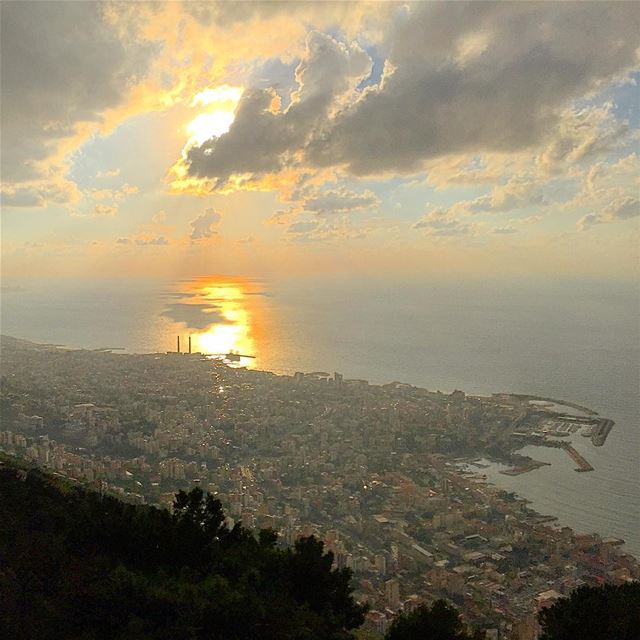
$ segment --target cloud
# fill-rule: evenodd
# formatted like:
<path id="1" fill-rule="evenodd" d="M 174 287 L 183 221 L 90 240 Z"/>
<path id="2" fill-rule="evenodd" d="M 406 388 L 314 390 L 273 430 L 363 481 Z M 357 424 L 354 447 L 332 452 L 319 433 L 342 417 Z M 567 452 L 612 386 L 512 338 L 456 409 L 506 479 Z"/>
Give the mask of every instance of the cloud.
<path id="1" fill-rule="evenodd" d="M 277 172 L 286 165 L 295 163 L 295 156 L 307 143 L 308 139 L 320 135 L 327 121 L 351 96 L 358 84 L 370 73 L 372 60 L 356 43 L 348 46 L 324 34 L 313 31 L 307 37 L 306 52 L 295 71 L 297 88 L 291 96 L 291 102 L 285 110 L 280 110 L 278 96 L 274 88 L 247 90 L 240 101 L 234 121 L 228 133 L 186 150 L 185 161 L 189 175 L 201 178 L 211 178 L 217 188 L 224 187 L 232 174 L 263 174 Z"/>
<path id="2" fill-rule="evenodd" d="M 155 236 L 143 233 L 135 237 L 120 237 L 116 240 L 116 244 L 127 246 L 134 245 L 142 247 L 153 246 L 166 246 L 170 244 L 169 240 L 163 235 Z"/>
<path id="3" fill-rule="evenodd" d="M 207 209 L 203 214 L 190 222 L 191 228 L 190 238 L 194 241 L 213 237 L 217 232 L 214 227 L 221 221 L 221 215 L 213 209 Z"/>
<path id="4" fill-rule="evenodd" d="M 484 154 L 466 153 L 458 155 L 449 155 L 425 161 L 424 168 L 427 173 L 426 182 L 440 189 L 459 184 L 468 185 L 479 185 L 495 183 L 501 179 L 513 163 L 510 154 Z"/>
<path id="5" fill-rule="evenodd" d="M 588 214 L 584 216 L 578 221 L 577 226 L 579 230 L 584 231 L 595 225 L 600 224 L 608 223 L 635 218 L 640 216 L 640 198 L 632 196 L 618 197 L 612 201 L 606 206 L 601 214 Z"/>
<path id="6" fill-rule="evenodd" d="M 576 171 L 576 167 L 588 160 L 614 152 L 637 139 L 637 133 L 630 128 L 628 121 L 617 119 L 612 102 L 580 109 L 570 107 L 561 112 L 555 126 L 550 128 L 544 140 L 530 152 L 526 150 L 520 153 L 473 152 L 449 155 L 424 162 L 424 169 L 427 173 L 426 182 L 439 188 L 446 188 L 457 184 L 472 185 L 489 184 L 503 181 L 505 177 L 511 175 L 511 180 L 527 181 L 540 183 L 554 179 L 558 175 Z"/>
<path id="7" fill-rule="evenodd" d="M 11 191 L 2 191 L 0 194 L 0 202 L 3 207 L 37 207 L 42 206 L 44 200 L 38 190 L 30 188 L 18 188 Z"/>
<path id="8" fill-rule="evenodd" d="M 288 208 L 277 211 L 266 221 L 270 224 L 289 224 L 299 216 L 304 215 L 311 215 L 319 217 L 336 216 L 344 216 L 353 212 L 369 210 L 380 205 L 380 199 L 371 189 L 360 192 L 353 191 L 342 186 L 331 189 L 323 189 L 312 184 L 306 184 L 303 175 L 298 183 L 297 187 L 282 199 L 292 203 Z"/>
<path id="9" fill-rule="evenodd" d="M 289 224 L 287 228 L 287 240 L 294 242 L 341 241 L 357 240 L 363 239 L 376 228 L 375 220 L 364 227 L 360 224 L 354 225 L 352 220 L 347 216 L 317 216 L 312 220 L 302 220 Z"/>
<path id="10" fill-rule="evenodd" d="M 616 121 L 609 106 L 572 110 L 571 103 L 624 77 L 637 63 L 640 26 L 639 14 L 632 3 L 454 3 L 418 3 L 409 10 L 397 11 L 395 20 L 378 50 L 386 55 L 380 82 L 365 85 L 372 68 L 371 58 L 356 44 L 346 44 L 316 31 L 309 34 L 306 51 L 295 71 L 297 86 L 286 109 L 281 109 L 275 87 L 246 90 L 229 132 L 185 151 L 183 166 L 191 177 L 210 180 L 214 188 L 245 187 L 259 176 L 297 167 L 312 168 L 343 167 L 354 175 L 409 174 L 422 171 L 430 159 L 463 154 L 512 153 L 543 147 L 539 167 L 551 170 L 565 160 L 574 161 L 613 147 L 627 135 L 627 125 Z"/>
<path id="11" fill-rule="evenodd" d="M 309 144 L 307 155 L 316 166 L 345 165 L 352 173 L 365 175 L 387 172 L 419 172 L 425 159 L 453 153 L 492 151 L 515 152 L 541 143 L 571 100 L 586 95 L 628 72 L 637 62 L 636 52 L 640 41 L 640 15 L 631 3 L 604 4 L 586 3 L 459 3 L 420 3 L 405 21 L 400 21 L 390 39 L 388 65 L 380 85 L 365 91 L 359 100 L 340 113 L 330 129 Z M 484 44 L 461 60 L 456 51 L 471 38 L 481 38 Z"/>
<path id="12" fill-rule="evenodd" d="M 512 175 L 506 183 L 493 188 L 491 194 L 482 196 L 466 203 L 470 212 L 503 212 L 534 205 L 542 205 L 546 204 L 542 191 L 542 187 L 529 176 L 523 175 Z"/>
<path id="13" fill-rule="evenodd" d="M 614 200 L 605 208 L 604 213 L 605 217 L 612 220 L 625 220 L 640 216 L 640 200 L 638 197 L 626 196 Z"/>
<path id="14" fill-rule="evenodd" d="M 614 116 L 612 104 L 609 103 L 598 107 L 592 107 L 579 110 L 572 108 L 566 110 L 561 116 L 557 126 L 536 159 L 537 167 L 547 173 L 556 172 L 565 168 L 568 163 L 574 163 L 599 154 L 606 153 L 620 146 L 626 138 L 629 132 L 629 124 L 625 121 L 620 121 Z"/>
<path id="15" fill-rule="evenodd" d="M 518 233 L 518 230 L 510 226 L 504 226 L 500 227 L 497 227 L 493 228 L 492 232 L 493 234 L 504 235 L 509 235 Z"/>
<path id="16" fill-rule="evenodd" d="M 95 2 L 3 2 L 0 7 L 2 72 L 1 77 L 2 110 L 1 115 L 2 138 L 0 166 L 4 182 L 16 182 L 43 179 L 62 171 L 59 149 L 80 133 L 80 125 L 95 126 L 100 123 L 103 113 L 121 102 L 131 87 L 146 71 L 151 47 L 127 44 L 103 18 L 103 4 Z"/>
<path id="17" fill-rule="evenodd" d="M 319 223 L 315 221 L 301 221 L 290 224 L 287 229 L 287 232 L 295 234 L 302 233 L 307 233 L 314 230 L 318 228 Z"/>
<path id="18" fill-rule="evenodd" d="M 438 207 L 433 209 L 414 224 L 413 228 L 426 230 L 428 235 L 439 236 L 455 236 L 472 235 L 478 226 L 462 220 L 466 217 L 473 216 L 480 214 L 495 214 L 534 206 L 539 208 L 548 204 L 543 193 L 543 186 L 537 182 L 534 177 L 527 174 L 514 174 L 502 184 L 498 184 L 488 193 L 471 200 L 460 200 L 448 207 Z M 493 227 L 491 233 L 505 235 L 517 233 L 517 229 L 509 225 Z M 541 216 L 531 216 L 516 222 L 533 222 L 539 220 Z"/>
<path id="19" fill-rule="evenodd" d="M 0 192 L 0 202 L 3 207 L 41 207 L 44 203 L 44 199 L 38 189 L 34 189 L 30 187 L 19 188 Z"/>
<path id="20" fill-rule="evenodd" d="M 532 215 L 526 217 L 512 220 L 511 222 L 517 222 L 521 224 L 535 224 L 539 222 L 543 219 L 543 216 L 537 215 Z"/>
<path id="21" fill-rule="evenodd" d="M 117 205 L 108 205 L 99 203 L 94 206 L 94 214 L 97 216 L 116 216 L 118 209 Z"/>
<path id="22" fill-rule="evenodd" d="M 640 201 L 638 197 L 638 190 L 640 170 L 640 159 L 637 154 L 633 153 L 609 163 L 600 161 L 587 168 L 579 176 L 582 180 L 582 189 L 562 205 L 564 210 L 586 211 L 590 212 L 578 219 L 577 227 L 584 231 L 597 224 L 609 223 L 626 220 L 637 217 L 640 212 Z"/>
<path id="23" fill-rule="evenodd" d="M 145 238 L 139 238 L 135 240 L 137 246 L 165 246 L 169 244 L 169 241 L 163 236 L 157 236 L 159 237 Z"/>
<path id="24" fill-rule="evenodd" d="M 413 228 L 426 231 L 427 235 L 447 237 L 448 236 L 463 236 L 470 235 L 472 230 L 471 224 L 463 222 L 453 213 L 451 209 L 439 208 L 435 208 L 414 224 Z"/>
<path id="25" fill-rule="evenodd" d="M 338 214 L 344 214 L 349 212 L 371 208 L 380 205 L 380 200 L 373 192 L 369 190 L 359 193 L 351 191 L 343 187 L 335 190 L 317 191 L 312 195 L 305 198 L 301 207 L 306 211 L 321 215 Z"/>
<path id="26" fill-rule="evenodd" d="M 40 183 L 42 184 L 28 185 L 10 184 L 3 186 L 0 196 L 0 202 L 3 207 L 39 207 L 50 205 L 65 204 L 76 201 L 80 198 L 80 194 L 74 182 L 63 180 Z"/>
<path id="27" fill-rule="evenodd" d="M 586 231 L 591 227 L 598 224 L 603 224 L 604 220 L 601 215 L 595 214 L 587 214 L 578 220 L 577 225 L 578 229 L 582 231 Z"/>
<path id="28" fill-rule="evenodd" d="M 126 182 L 121 188 L 119 192 L 117 197 L 120 198 L 124 197 L 126 195 L 130 195 L 135 194 L 139 192 L 139 188 L 134 185 L 130 185 Z"/>
<path id="29" fill-rule="evenodd" d="M 309 23 L 315 23 L 320 19 L 336 24 L 349 26 L 350 21 L 355 26 L 360 22 L 363 11 L 359 3 L 330 3 L 294 2 L 278 0 L 271 0 L 260 2 L 230 2 L 226 0 L 216 2 L 209 0 L 191 0 L 183 5 L 186 12 L 192 16 L 201 24 L 208 26 L 216 24 L 227 28 L 238 23 L 250 24 L 254 20 L 266 21 L 279 16 L 284 16 L 291 20 L 297 18 Z M 369 12 L 374 9 L 380 8 L 368 6 Z"/>
<path id="30" fill-rule="evenodd" d="M 96 200 L 108 200 L 117 201 L 122 200 L 125 196 L 135 194 L 139 192 L 138 187 L 126 183 L 118 189 L 93 189 L 88 194 L 90 197 Z"/>

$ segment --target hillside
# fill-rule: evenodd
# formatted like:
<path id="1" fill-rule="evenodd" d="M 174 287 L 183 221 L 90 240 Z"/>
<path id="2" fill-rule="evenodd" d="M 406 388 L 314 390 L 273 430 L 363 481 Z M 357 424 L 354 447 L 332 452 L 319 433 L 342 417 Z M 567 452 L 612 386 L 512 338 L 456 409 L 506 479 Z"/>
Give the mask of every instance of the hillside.
<path id="1" fill-rule="evenodd" d="M 279 549 L 274 533 L 265 530 L 255 534 L 239 525 L 227 529 L 220 503 L 198 489 L 177 493 L 174 514 L 153 507 L 128 505 L 112 497 L 84 490 L 62 479 L 50 477 L 37 470 L 22 468 L 5 459 L 0 468 L 0 637 L 40 639 L 221 639 L 336 640 L 350 637 L 348 631 L 362 624 L 363 610 L 352 599 L 349 570 L 331 571 L 332 554 L 323 554 L 323 543 L 312 537 L 299 540 L 294 549 Z"/>
<path id="2" fill-rule="evenodd" d="M 4 456 L 0 458 L 0 637 L 35 640 L 252 640 L 344 640 L 368 637 L 361 625 L 366 611 L 353 600 L 349 569 L 332 570 L 332 553 L 324 554 L 323 543 L 313 537 L 299 539 L 292 550 L 280 548 L 272 530 L 251 531 L 237 524 L 229 530 L 219 501 L 197 488 L 176 494 L 173 513 L 153 507 L 127 504 L 111 496 L 89 491 L 63 476 L 53 476 Z M 640 582 L 581 588 L 541 613 L 542 638 L 549 640 L 640 640 Z M 397 618 L 386 636 L 389 640 L 467 640 L 485 637 L 480 631 L 465 631 L 456 609 L 441 600 Z"/>

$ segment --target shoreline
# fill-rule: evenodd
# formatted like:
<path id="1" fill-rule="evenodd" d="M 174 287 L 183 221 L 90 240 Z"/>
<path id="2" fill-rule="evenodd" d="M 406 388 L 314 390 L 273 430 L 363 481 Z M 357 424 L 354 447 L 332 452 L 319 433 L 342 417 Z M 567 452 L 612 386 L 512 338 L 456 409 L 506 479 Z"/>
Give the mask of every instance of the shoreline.
<path id="1" fill-rule="evenodd" d="M 244 369 L 266 374 L 291 377 L 296 368 L 287 368 L 287 373 L 283 370 L 252 368 L 245 365 L 235 366 L 214 354 L 199 352 L 192 353 L 169 351 L 159 351 L 137 352 L 129 351 L 124 347 L 100 347 L 96 348 L 82 347 L 72 347 L 65 344 L 41 343 L 0 333 L 0 339 L 8 339 L 38 347 L 46 347 L 52 350 L 79 351 L 98 353 L 109 353 L 113 355 L 134 356 L 176 356 L 198 358 L 217 361 L 232 369 Z M 485 393 L 467 393 L 463 391 L 468 397 L 489 400 L 512 399 L 547 402 L 562 407 L 569 407 L 583 412 L 593 417 L 600 416 L 599 412 L 580 404 L 570 401 L 544 396 L 519 393 L 508 391 L 492 391 Z M 372 386 L 405 385 L 432 393 L 441 393 L 445 395 L 451 395 L 456 389 L 450 391 L 438 389 L 433 390 L 416 383 L 393 380 L 385 382 L 372 382 L 368 379 L 354 378 L 345 378 L 344 383 L 365 383 Z M 539 407 L 544 411 L 558 415 L 565 415 L 562 411 L 547 407 Z M 329 373 L 315 371 L 303 372 L 310 376 L 320 374 L 326 377 L 330 377 Z M 612 423 L 610 419 L 602 419 Z"/>
<path id="2" fill-rule="evenodd" d="M 175 357 L 179 355 L 174 352 L 160 352 L 156 351 L 136 353 L 126 351 L 118 353 L 104 349 L 71 348 L 61 345 L 45 344 L 17 338 L 2 334 L 2 339 L 14 340 L 28 348 L 32 347 L 39 350 L 64 351 L 74 351 L 117 356 L 134 357 Z M 552 403 L 559 406 L 572 407 L 584 412 L 591 416 L 599 416 L 598 412 L 579 404 L 546 396 L 517 393 L 500 392 L 489 395 L 468 394 L 470 398 L 482 398 L 488 400 L 516 400 L 520 402 L 531 400 L 538 400 Z M 379 383 L 371 383 L 365 380 L 344 378 L 345 384 L 363 384 L 379 387 L 392 386 L 406 386 L 422 390 L 429 393 L 447 395 L 441 391 L 431 391 L 425 387 L 416 384 L 395 382 Z M 538 461 L 533 461 L 522 465 L 512 465 L 512 473 L 501 471 L 501 476 L 518 476 L 552 464 Z M 232 370 L 245 369 L 249 371 L 269 375 L 292 377 L 291 373 L 276 372 L 265 369 L 233 366 L 218 359 L 218 363 Z M 564 415 L 557 408 L 543 407 L 539 409 L 550 415 Z M 515 493 L 529 502 L 538 502 L 531 499 L 531 495 L 518 489 Z M 209 359 L 206 354 L 179 354 L 190 358 Z M 566 520 L 561 510 L 558 512 L 554 511 L 551 517 Z M 490 462 L 506 466 L 505 461 L 495 459 Z M 577 527 L 576 530 L 588 531 L 589 527 L 583 528 Z M 516 451 L 529 444 L 524 442 Z M 543 513 L 534 508 L 539 515 L 545 517 Z M 602 537 L 610 534 L 603 532 Z M 500 487 L 498 483 L 493 482 L 496 486 Z M 598 527 L 593 530 L 598 531 Z"/>

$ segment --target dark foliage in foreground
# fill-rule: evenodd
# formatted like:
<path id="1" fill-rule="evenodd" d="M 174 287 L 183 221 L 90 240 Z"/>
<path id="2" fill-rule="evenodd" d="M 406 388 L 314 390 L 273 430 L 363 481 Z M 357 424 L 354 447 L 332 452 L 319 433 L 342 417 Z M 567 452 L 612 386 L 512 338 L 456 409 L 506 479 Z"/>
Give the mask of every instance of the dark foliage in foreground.
<path id="1" fill-rule="evenodd" d="M 466 632 L 457 610 L 443 600 L 437 600 L 431 608 L 425 605 L 421 606 L 411 613 L 398 617 L 385 636 L 385 640 L 482 640 L 485 635 L 478 631 L 471 635 Z"/>
<path id="2" fill-rule="evenodd" d="M 292 551 L 276 548 L 276 535 L 266 529 L 256 536 L 238 524 L 230 531 L 225 525 L 220 502 L 198 489 L 176 495 L 174 514 L 152 507 L 128 505 L 114 498 L 87 491 L 34 470 L 24 471 L 6 463 L 0 465 L 0 637 L 23 639 L 115 639 L 324 640 L 349 638 L 348 630 L 361 625 L 364 610 L 352 600 L 349 570 L 331 571 L 332 555 L 323 553 L 323 543 L 312 537 L 299 540 Z"/>
<path id="3" fill-rule="evenodd" d="M 551 607 L 543 610 L 538 616 L 543 629 L 541 640 L 640 640 L 640 582 L 634 582 L 620 586 L 606 585 L 599 587 L 581 587 L 572 593 L 570 597 L 561 599 Z"/>

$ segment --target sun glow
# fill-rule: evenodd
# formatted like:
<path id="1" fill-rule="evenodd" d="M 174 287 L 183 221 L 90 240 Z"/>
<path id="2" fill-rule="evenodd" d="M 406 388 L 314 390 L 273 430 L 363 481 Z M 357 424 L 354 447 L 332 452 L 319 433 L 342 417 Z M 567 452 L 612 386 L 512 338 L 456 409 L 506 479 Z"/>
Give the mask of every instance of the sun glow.
<path id="1" fill-rule="evenodd" d="M 211 138 L 218 137 L 228 132 L 235 118 L 235 111 L 244 90 L 240 87 L 235 87 L 227 85 L 222 85 L 215 88 L 208 88 L 195 95 L 191 102 L 192 107 L 200 106 L 209 107 L 208 111 L 199 114 L 187 125 L 186 130 L 190 137 L 187 146 L 201 145 Z"/>
<path id="2" fill-rule="evenodd" d="M 251 342 L 247 339 L 246 330 L 247 326 L 235 325 L 216 324 L 212 326 L 205 332 L 194 335 L 195 344 L 200 348 L 198 350 L 206 354 L 222 355 L 232 352 L 241 352 L 245 355 L 252 355 L 252 353 L 244 353 L 251 350 Z"/>
<path id="3" fill-rule="evenodd" d="M 243 93 L 242 87 L 236 87 L 228 85 L 221 85 L 215 88 L 208 88 L 196 94 L 192 100 L 191 105 L 194 106 L 200 104 L 205 106 L 213 103 L 222 104 L 231 104 L 235 108 Z"/>
<path id="4" fill-rule="evenodd" d="M 219 137 L 229 131 L 234 119 L 235 113 L 221 110 L 217 110 L 209 113 L 203 113 L 199 115 L 187 125 L 187 131 L 190 135 L 190 142 L 200 146 L 213 137 Z"/>
<path id="5" fill-rule="evenodd" d="M 256 326 L 259 314 L 259 302 L 255 294 L 260 292 L 260 285 L 249 279 L 212 276 L 191 281 L 179 291 L 182 295 L 180 306 L 193 305 L 200 309 L 201 318 L 195 325 L 201 327 L 208 323 L 207 315 L 211 318 L 211 323 L 203 329 L 190 329 L 187 325 L 192 341 L 192 347 L 195 352 L 223 357 L 227 354 L 237 354 L 239 358 L 230 358 L 230 366 L 255 366 L 257 361 Z M 182 323 L 188 325 L 188 320 Z"/>

